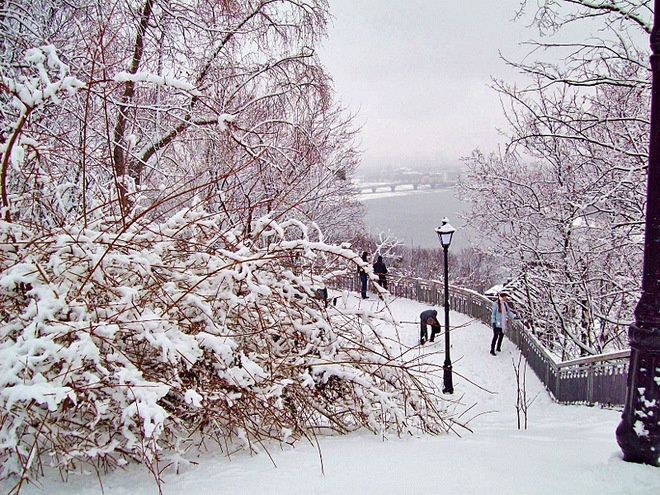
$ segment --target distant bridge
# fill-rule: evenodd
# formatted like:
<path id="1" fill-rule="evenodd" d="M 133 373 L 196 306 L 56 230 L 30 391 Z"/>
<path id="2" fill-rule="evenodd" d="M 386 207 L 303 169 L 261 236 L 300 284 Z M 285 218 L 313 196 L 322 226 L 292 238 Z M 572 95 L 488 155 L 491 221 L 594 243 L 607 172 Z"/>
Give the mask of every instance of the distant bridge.
<path id="1" fill-rule="evenodd" d="M 395 192 L 397 189 L 410 188 L 417 190 L 421 188 L 436 189 L 448 188 L 456 185 L 457 181 L 419 181 L 404 180 L 400 181 L 393 181 L 373 183 L 364 183 L 357 185 L 362 193 L 374 193 L 386 191 Z"/>

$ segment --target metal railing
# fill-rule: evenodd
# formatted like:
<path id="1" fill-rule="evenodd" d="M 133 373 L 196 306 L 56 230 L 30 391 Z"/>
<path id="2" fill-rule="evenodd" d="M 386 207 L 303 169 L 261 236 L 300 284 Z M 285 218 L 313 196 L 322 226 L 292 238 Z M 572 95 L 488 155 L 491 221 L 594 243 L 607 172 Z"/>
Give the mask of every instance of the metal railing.
<path id="1" fill-rule="evenodd" d="M 507 329 L 506 335 L 518 348 L 527 361 L 528 365 L 543 383 L 550 394 L 558 403 L 573 404 L 578 403 L 591 405 L 596 404 L 611 406 L 619 406 L 625 404 L 625 399 L 630 351 L 626 350 L 562 362 L 557 362 L 535 337 L 520 322 L 516 322 Z M 436 306 L 444 306 L 444 289 L 443 282 L 413 278 L 390 276 L 388 282 L 388 290 L 392 295 Z M 450 286 L 449 293 L 449 304 L 451 309 L 477 319 L 489 326 L 493 302 L 483 295 L 468 289 Z M 359 292 L 359 282 L 356 276 L 346 276 L 335 279 L 334 287 Z"/>

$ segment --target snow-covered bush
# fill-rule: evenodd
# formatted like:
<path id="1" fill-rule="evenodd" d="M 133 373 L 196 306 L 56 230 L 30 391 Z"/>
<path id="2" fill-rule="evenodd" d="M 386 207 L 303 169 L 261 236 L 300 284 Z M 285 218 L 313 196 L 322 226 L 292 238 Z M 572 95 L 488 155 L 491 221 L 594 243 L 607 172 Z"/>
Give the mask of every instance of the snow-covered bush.
<path id="1" fill-rule="evenodd" d="M 251 449 L 265 440 L 292 442 L 325 429 L 346 433 L 363 427 L 375 432 L 440 431 L 446 426 L 426 378 L 397 354 L 375 324 L 377 315 L 325 305 L 315 297 L 315 288 L 337 273 L 332 267 L 349 266 L 360 258 L 353 251 L 323 243 L 316 230 L 294 221 L 279 224 L 266 217 L 254 222 L 251 237 L 241 240 L 232 230 L 222 227 L 224 218 L 196 203 L 162 223 L 134 221 L 128 225 L 98 221 L 83 228 L 72 225 L 46 233 L 32 233 L 8 222 L 1 229 L 0 322 L 0 460 L 3 475 L 31 476 L 43 463 L 67 470 L 84 461 L 105 469 L 133 460 L 143 462 L 157 474 L 163 460 L 183 456 L 189 448 L 212 438 L 229 453 L 238 448 Z"/>

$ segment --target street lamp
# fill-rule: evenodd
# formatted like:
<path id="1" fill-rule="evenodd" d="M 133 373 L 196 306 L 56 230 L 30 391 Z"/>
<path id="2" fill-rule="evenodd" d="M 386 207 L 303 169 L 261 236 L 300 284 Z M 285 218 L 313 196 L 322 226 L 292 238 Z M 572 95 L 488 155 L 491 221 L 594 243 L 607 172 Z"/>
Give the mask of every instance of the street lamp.
<path id="1" fill-rule="evenodd" d="M 630 325 L 628 334 L 631 351 L 629 366 L 626 399 L 621 421 L 616 431 L 617 441 L 623 453 L 623 460 L 660 466 L 660 256 L 660 0 L 655 0 L 654 11 L 654 22 L 650 38 L 652 51 L 651 60 L 652 77 L 651 96 L 650 140 L 647 179 L 647 195 L 644 251 L 641 296 L 634 313 L 635 321 Z"/>
<path id="2" fill-rule="evenodd" d="M 451 243 L 455 229 L 450 225 L 447 216 L 442 221 L 442 226 L 435 229 L 444 251 L 444 298 L 445 320 L 445 359 L 443 368 L 444 372 L 443 381 L 443 393 L 453 394 L 453 388 L 452 367 L 450 353 L 450 333 L 449 302 L 448 265 L 448 249 Z"/>

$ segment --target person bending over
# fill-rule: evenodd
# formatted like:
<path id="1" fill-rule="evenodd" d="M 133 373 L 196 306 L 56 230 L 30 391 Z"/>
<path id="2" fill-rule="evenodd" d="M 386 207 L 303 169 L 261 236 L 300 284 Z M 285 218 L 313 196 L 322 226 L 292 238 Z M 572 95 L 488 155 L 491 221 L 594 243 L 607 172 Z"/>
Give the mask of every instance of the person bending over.
<path id="1" fill-rule="evenodd" d="M 420 314 L 420 344 L 423 345 L 427 342 L 425 341 L 433 342 L 436 334 L 440 333 L 440 324 L 437 318 L 437 311 L 432 309 L 428 310 L 424 311 Z M 427 328 L 430 324 L 431 328 L 431 332 L 430 339 L 428 339 Z"/>

